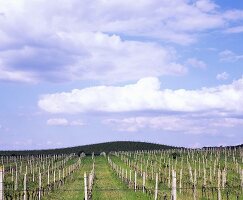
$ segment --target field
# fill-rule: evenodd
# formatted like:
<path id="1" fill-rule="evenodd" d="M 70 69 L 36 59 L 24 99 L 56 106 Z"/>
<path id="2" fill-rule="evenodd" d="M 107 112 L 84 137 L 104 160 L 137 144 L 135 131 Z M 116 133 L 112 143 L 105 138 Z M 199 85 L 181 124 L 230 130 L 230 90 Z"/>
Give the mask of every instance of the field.
<path id="1" fill-rule="evenodd" d="M 21 156 L 2 156 L 0 161 L 3 167 L 0 170 L 3 176 L 3 194 L 4 199 L 41 199 L 46 200 L 51 199 L 55 200 L 68 199 L 73 200 L 84 199 L 105 200 L 110 199 L 123 200 L 136 199 L 140 200 L 153 199 L 176 199 L 180 200 L 201 199 L 227 199 L 243 199 L 243 149 L 239 148 L 213 148 L 201 150 L 181 149 L 138 151 L 127 151 L 111 152 L 106 154 L 85 156 L 84 154 L 78 155 L 74 154 Z"/>

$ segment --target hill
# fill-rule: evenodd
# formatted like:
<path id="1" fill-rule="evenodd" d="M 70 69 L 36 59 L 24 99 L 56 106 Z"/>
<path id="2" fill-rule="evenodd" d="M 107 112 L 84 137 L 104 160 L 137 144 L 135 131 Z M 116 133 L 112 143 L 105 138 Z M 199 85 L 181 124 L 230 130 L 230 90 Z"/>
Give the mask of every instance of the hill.
<path id="1" fill-rule="evenodd" d="M 126 151 L 147 150 L 153 150 L 168 149 L 177 148 L 172 146 L 171 146 L 152 143 L 142 142 L 121 141 L 118 141 L 114 142 L 109 142 L 94 144 L 80 146 L 64 148 L 55 149 L 35 150 L 31 150 L 11 151 L 0 151 L 0 155 L 27 155 L 48 154 L 67 154 L 74 153 L 79 154 L 83 152 L 86 154 L 92 154 L 93 151 L 96 154 L 100 154 L 101 152 L 105 152 L 107 153 L 113 151 Z"/>

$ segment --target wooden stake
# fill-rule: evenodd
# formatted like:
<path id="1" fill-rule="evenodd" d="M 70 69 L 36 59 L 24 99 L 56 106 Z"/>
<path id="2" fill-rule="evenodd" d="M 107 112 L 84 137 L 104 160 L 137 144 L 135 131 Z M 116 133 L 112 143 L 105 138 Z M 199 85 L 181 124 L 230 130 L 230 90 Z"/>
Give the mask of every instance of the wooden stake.
<path id="1" fill-rule="evenodd" d="M 155 200 L 159 199 L 158 198 L 158 173 L 156 173 L 156 177 L 155 190 Z"/>
<path id="2" fill-rule="evenodd" d="M 135 170 L 135 175 L 134 188 L 134 189 L 136 193 L 137 181 L 137 172 Z"/>
<path id="3" fill-rule="evenodd" d="M 41 173 L 39 173 L 39 191 L 38 200 L 41 200 L 41 190 L 42 184 L 41 181 L 42 183 L 41 178 Z"/>
<path id="4" fill-rule="evenodd" d="M 18 188 L 18 174 L 17 163 L 16 165 L 15 178 L 15 188 L 13 189 L 17 190 Z"/>
<path id="5" fill-rule="evenodd" d="M 48 171 L 47 174 L 48 172 L 47 177 L 47 183 L 49 186 L 50 182 L 50 178 L 49 165 L 48 167 Z"/>
<path id="6" fill-rule="evenodd" d="M 88 200 L 87 187 L 87 180 L 86 171 L 84 174 L 84 188 L 85 198 L 83 199 Z"/>
<path id="7" fill-rule="evenodd" d="M 145 184 L 146 178 L 145 172 L 143 172 L 143 194 L 145 191 L 145 186 L 146 182 Z"/>
<path id="8" fill-rule="evenodd" d="M 221 200 L 221 193 L 220 189 L 221 183 L 220 185 L 221 181 L 221 172 L 219 168 L 218 170 L 218 200 Z"/>
<path id="9" fill-rule="evenodd" d="M 28 188 L 26 186 L 27 182 L 27 178 L 26 180 L 27 177 L 26 176 L 28 175 L 24 174 L 24 198 L 22 199 L 26 200 L 27 198 L 27 193 L 26 189 Z"/>
<path id="10" fill-rule="evenodd" d="M 3 200 L 4 198 L 4 193 L 3 180 L 3 172 L 4 174 L 3 169 L 4 168 L 0 167 L 0 200 Z"/>
<path id="11" fill-rule="evenodd" d="M 132 179 L 132 173 L 130 168 L 129 179 L 129 183 L 131 183 Z"/>
<path id="12" fill-rule="evenodd" d="M 182 167 L 180 170 L 180 180 L 179 184 L 180 192 L 181 194 L 182 188 Z"/>
<path id="13" fill-rule="evenodd" d="M 176 172 L 174 169 L 172 172 L 172 200 L 176 200 Z"/>
<path id="14" fill-rule="evenodd" d="M 55 181 L 56 177 L 56 171 L 54 170 L 53 178 L 53 182 L 55 186 L 55 182 L 56 180 Z"/>

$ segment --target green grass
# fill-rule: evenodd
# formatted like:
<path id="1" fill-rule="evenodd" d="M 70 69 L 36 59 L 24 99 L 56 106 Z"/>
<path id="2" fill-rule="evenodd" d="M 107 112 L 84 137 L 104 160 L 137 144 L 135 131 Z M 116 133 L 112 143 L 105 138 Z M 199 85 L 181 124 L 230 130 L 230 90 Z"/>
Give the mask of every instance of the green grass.
<path id="1" fill-rule="evenodd" d="M 194 169 L 197 169 L 197 200 L 203 200 L 210 199 L 217 200 L 217 193 L 216 189 L 212 190 L 211 187 L 217 187 L 217 168 L 223 169 L 225 165 L 224 154 L 215 153 L 206 155 L 205 152 L 198 152 L 194 153 L 194 158 L 186 153 L 179 153 L 175 160 L 172 156 L 171 151 L 163 153 L 140 153 L 132 152 L 128 153 L 124 152 L 117 156 L 110 154 L 109 156 L 114 163 L 123 169 L 124 175 L 126 169 L 129 177 L 130 169 L 132 173 L 132 178 L 134 181 L 134 171 L 136 168 L 137 174 L 137 185 L 142 185 L 142 178 L 139 171 L 140 171 L 142 165 L 142 172 L 147 171 L 149 175 L 146 180 L 146 188 L 149 188 L 152 195 L 144 194 L 141 190 L 136 192 L 131 187 L 129 188 L 118 176 L 112 169 L 108 163 L 106 158 L 102 156 L 95 156 L 95 175 L 92 200 L 110 200 L 114 199 L 119 200 L 145 200 L 154 199 L 153 193 L 155 184 L 155 173 L 152 180 L 151 176 L 152 172 L 157 172 L 160 168 L 160 177 L 162 177 L 161 181 L 158 186 L 160 200 L 166 194 L 168 199 L 170 199 L 171 188 L 168 185 L 169 176 L 168 175 L 169 169 L 174 168 L 177 172 L 177 187 L 179 187 L 179 172 L 182 167 L 183 169 L 182 184 L 182 192 L 181 195 L 178 188 L 177 192 L 177 200 L 193 200 L 192 184 L 188 184 L 190 181 L 187 159 L 189 160 L 193 172 L 194 174 Z M 81 166 L 70 176 L 66 180 L 65 184 L 42 198 L 45 200 L 73 200 L 84 199 L 84 171 L 88 175 L 92 168 L 93 161 L 90 155 L 82 159 Z M 238 166 L 243 167 L 241 159 L 238 152 L 234 154 L 238 161 L 238 165 L 236 166 L 235 162 L 231 154 L 227 156 L 227 188 L 221 190 L 222 200 L 227 199 L 225 194 L 229 194 L 229 199 L 236 199 L 237 195 L 239 200 L 243 200 L 243 194 L 240 186 L 240 176 L 236 169 Z M 204 159 L 207 163 L 206 167 L 207 187 L 207 197 L 202 197 L 203 171 L 204 165 L 202 161 Z M 28 181 L 27 188 L 30 189 L 38 187 L 37 176 L 34 183 Z M 73 156 L 65 165 L 70 165 L 76 162 L 78 158 Z M 23 173 L 19 178 L 19 189 L 23 189 Z M 47 183 L 47 176 L 45 172 L 43 175 L 42 185 L 45 187 Z M 11 183 L 11 173 L 8 173 L 5 177 L 6 183 Z M 209 181 L 209 172 L 210 168 L 212 173 L 212 182 Z M 132 166 L 131 167 L 126 164 L 127 159 L 129 159 Z M 27 163 L 28 162 L 23 162 L 23 171 Z M 199 164 L 201 168 L 201 173 L 198 174 Z M 213 170 L 215 164 L 215 175 L 213 177 Z M 53 180 L 53 174 L 50 175 L 50 180 Z M 46 172 L 46 165 L 44 161 L 45 169 Z M 29 178 L 31 181 L 31 177 L 29 174 Z M 56 178 L 58 176 L 56 172 Z"/>
<path id="2" fill-rule="evenodd" d="M 92 159 L 88 157 L 82 159 L 81 166 L 80 170 L 76 171 L 73 175 L 73 179 L 68 181 L 66 184 L 61 187 L 43 198 L 43 200 L 78 200 L 83 199 L 84 195 L 84 180 L 83 175 L 84 177 L 84 172 L 88 172 L 91 170 L 92 166 Z"/>
<path id="3" fill-rule="evenodd" d="M 130 200 L 134 199 L 139 200 L 147 200 L 151 198 L 141 192 L 135 192 L 127 187 L 124 183 L 122 183 L 116 175 L 110 168 L 105 157 L 99 156 L 95 158 L 95 175 L 96 173 L 95 183 L 93 189 L 93 200 L 110 200 L 114 199 L 118 200 Z M 93 160 L 89 157 L 87 157 L 82 160 L 82 164 L 81 169 L 74 173 L 72 182 L 71 180 L 61 187 L 43 198 L 43 200 L 79 200 L 84 198 L 84 182 L 83 178 L 84 172 L 90 172 L 92 165 Z"/>
<path id="4" fill-rule="evenodd" d="M 141 200 L 145 200 L 150 199 L 149 197 L 141 192 L 135 192 L 127 187 L 124 183 L 122 183 L 116 175 L 111 169 L 108 164 L 106 158 L 102 157 L 96 157 L 96 168 L 95 166 L 96 176 L 95 183 L 93 191 L 93 200 L 109 200 L 113 199 L 120 200 L 134 200 L 132 199 Z"/>
<path id="5" fill-rule="evenodd" d="M 145 154 L 139 155 L 133 152 L 131 155 L 125 152 L 123 155 L 127 154 L 125 157 L 128 157 L 132 164 L 132 167 L 129 167 L 124 160 L 124 156 L 122 158 L 121 154 L 119 157 L 110 155 L 110 157 L 114 163 L 126 170 L 130 171 L 130 168 L 134 175 L 134 168 L 137 167 L 137 184 L 142 185 L 142 179 L 139 172 L 141 162 L 143 166 L 143 170 L 145 170 L 146 161 L 145 164 L 143 161 L 148 159 L 150 157 L 149 161 L 148 170 L 151 174 L 151 162 L 154 169 L 158 169 L 160 161 L 160 154 L 154 155 L 153 154 L 147 155 Z M 229 184 L 229 188 L 221 189 L 221 193 L 222 199 L 227 199 L 226 195 L 228 195 L 228 199 L 236 199 L 236 196 L 238 196 L 238 199 L 243 200 L 243 194 L 239 187 L 240 181 L 240 177 L 239 173 L 236 173 L 235 165 L 229 157 L 227 163 L 228 167 L 227 180 L 227 184 Z M 184 185 L 189 182 L 189 172 L 187 168 L 187 165 L 184 161 L 183 166 L 184 172 L 183 170 L 182 183 L 183 183 L 182 187 L 188 189 L 182 189 L 182 193 L 179 192 L 179 188 L 177 191 L 177 198 L 180 200 L 193 200 L 193 194 L 192 185 Z M 216 172 L 215 177 L 212 178 L 212 183 L 207 182 L 207 186 L 206 192 L 209 199 L 217 199 L 217 192 L 215 188 L 212 195 L 212 190 L 210 187 L 217 187 L 217 169 Z M 164 178 L 163 181 L 158 185 L 159 193 L 160 198 L 166 194 L 168 199 L 170 196 L 171 190 L 168 186 L 168 179 L 164 182 Z M 207 197 L 202 197 L 202 190 L 203 178 L 202 176 L 203 172 L 201 171 L 201 177 L 197 177 L 197 189 L 196 191 L 197 195 L 196 199 L 204 200 Z M 181 165 L 180 161 L 176 164 L 175 159 L 168 160 L 168 154 L 165 156 L 167 157 L 166 164 L 170 163 L 173 168 L 177 170 L 177 187 L 179 187 L 179 172 Z M 166 169 L 166 165 L 162 164 L 160 168 L 162 173 L 161 172 L 162 177 L 168 178 L 168 167 Z M 146 181 L 146 188 L 154 188 L 155 184 L 155 180 L 151 180 L 151 175 Z M 194 164 L 194 160 L 190 159 L 191 164 L 193 172 L 194 173 L 195 166 L 198 171 L 198 162 L 196 166 Z M 224 164 L 224 159 L 223 161 L 224 156 L 220 156 L 219 163 L 221 163 L 221 171 Z M 213 162 L 208 159 L 208 165 L 207 169 L 209 170 L 209 164 L 212 167 Z M 207 171 L 207 181 L 209 177 L 209 171 Z M 185 161 L 187 155 L 185 155 L 184 160 Z M 201 169 L 203 168 L 202 162 L 201 164 Z M 219 164 L 217 164 L 216 167 L 217 168 Z M 140 161 L 142 157 L 142 162 Z"/>

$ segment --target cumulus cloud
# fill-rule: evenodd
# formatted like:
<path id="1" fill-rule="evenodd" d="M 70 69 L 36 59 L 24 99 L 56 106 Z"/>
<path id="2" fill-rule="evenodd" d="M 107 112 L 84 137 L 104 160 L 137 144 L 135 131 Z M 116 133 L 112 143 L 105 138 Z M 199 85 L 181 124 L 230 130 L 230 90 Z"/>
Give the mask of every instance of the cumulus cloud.
<path id="1" fill-rule="evenodd" d="M 55 37 L 60 47 L 50 48 L 24 47 L 17 50 L 10 50 L 0 52 L 3 65 L 23 70 L 28 72 L 22 72 L 23 76 L 33 72 L 43 75 L 42 79 L 53 79 L 58 81 L 67 80 L 77 80 L 92 79 L 111 82 L 138 79 L 146 75 L 151 75 L 151 76 L 168 74 L 173 75 L 182 75 L 186 73 L 187 69 L 182 65 L 176 62 L 176 56 L 173 49 L 160 47 L 160 46 L 154 43 L 133 41 L 123 41 L 118 35 L 109 35 L 99 32 L 67 33 L 61 32 Z M 67 42 L 69 45 L 65 46 Z"/>
<path id="2" fill-rule="evenodd" d="M 197 59 L 198 58 L 189 58 L 188 60 L 187 58 L 186 64 L 193 67 L 198 68 L 204 69 L 208 66 L 205 64 L 206 63 L 202 61 Z"/>
<path id="3" fill-rule="evenodd" d="M 243 78 L 239 79 L 228 85 L 221 85 L 217 87 L 207 88 L 203 88 L 199 90 L 190 90 L 180 89 L 176 90 L 166 89 L 161 89 L 159 79 L 154 77 L 139 79 L 138 83 L 117 87 L 119 86 L 98 86 L 81 89 L 75 89 L 70 92 L 66 92 L 42 95 L 38 103 L 39 107 L 45 111 L 52 113 L 70 113 L 93 112 L 118 112 L 141 111 L 151 110 L 188 112 L 222 110 L 226 112 L 233 112 L 237 113 L 243 111 Z"/>
<path id="4" fill-rule="evenodd" d="M 34 83 L 38 80 L 37 79 L 34 73 L 27 72 L 16 70 L 7 69 L 1 66 L 1 59 L 0 62 L 0 81 L 8 81 L 19 82 Z"/>
<path id="5" fill-rule="evenodd" d="M 146 76 L 160 76 L 167 74 L 180 75 L 186 73 L 186 67 L 177 62 L 175 50 L 161 45 L 161 41 L 186 45 L 196 42 L 199 35 L 203 32 L 226 27 L 230 22 L 242 19 L 240 10 L 234 11 L 220 12 L 217 5 L 209 0 L 200 0 L 196 1 L 178 0 L 171 1 L 163 0 L 142 0 L 138 2 L 125 0 L 109 1 L 82 1 L 76 0 L 72 1 L 62 0 L 58 3 L 45 0 L 41 1 L 30 1 L 26 0 L 12 1 L 0 0 L 0 45 L 1 69 L 5 69 L 1 79 L 14 80 L 30 82 L 33 78 L 37 81 L 45 80 L 62 81 L 92 79 L 106 81 L 120 81 L 135 80 Z M 203 67 L 203 62 L 198 64 Z"/>
<path id="6" fill-rule="evenodd" d="M 135 117 L 120 119 L 107 119 L 102 122 L 105 124 L 107 124 L 112 126 L 119 131 L 122 131 L 133 132 L 148 128 L 150 129 L 167 131 L 178 132 L 198 134 L 199 133 L 206 132 L 207 128 L 203 126 L 201 121 L 194 120 L 176 116 L 159 116 L 157 117 Z"/>
<path id="7" fill-rule="evenodd" d="M 134 117 L 118 119 L 117 118 L 105 119 L 103 123 L 110 126 L 119 131 L 134 132 L 144 129 L 149 128 L 147 129 L 161 130 L 171 132 L 180 132 L 190 134 L 197 134 L 206 133 L 213 134 L 218 133 L 219 129 L 223 127 L 226 128 L 239 127 L 243 127 L 243 119 L 231 118 L 202 118 L 194 117 L 190 115 L 169 115 L 167 116 L 144 117 L 138 116 L 140 117 Z"/>
<path id="8" fill-rule="evenodd" d="M 224 73 L 217 74 L 216 79 L 219 80 L 227 80 L 229 78 L 229 74 L 226 72 L 222 72 Z"/>
<path id="9" fill-rule="evenodd" d="M 65 118 L 52 118 L 47 120 L 47 125 L 52 126 L 82 126 L 85 124 L 80 120 L 69 121 Z"/>
<path id="10" fill-rule="evenodd" d="M 214 10 L 218 7 L 213 1 L 209 0 L 197 0 L 195 3 L 196 7 L 201 10 L 205 12 L 216 11 Z"/>
<path id="11" fill-rule="evenodd" d="M 243 55 L 238 55 L 235 53 L 229 50 L 225 50 L 219 53 L 219 55 L 220 61 L 233 62 L 235 62 L 239 60 L 243 59 Z"/>

